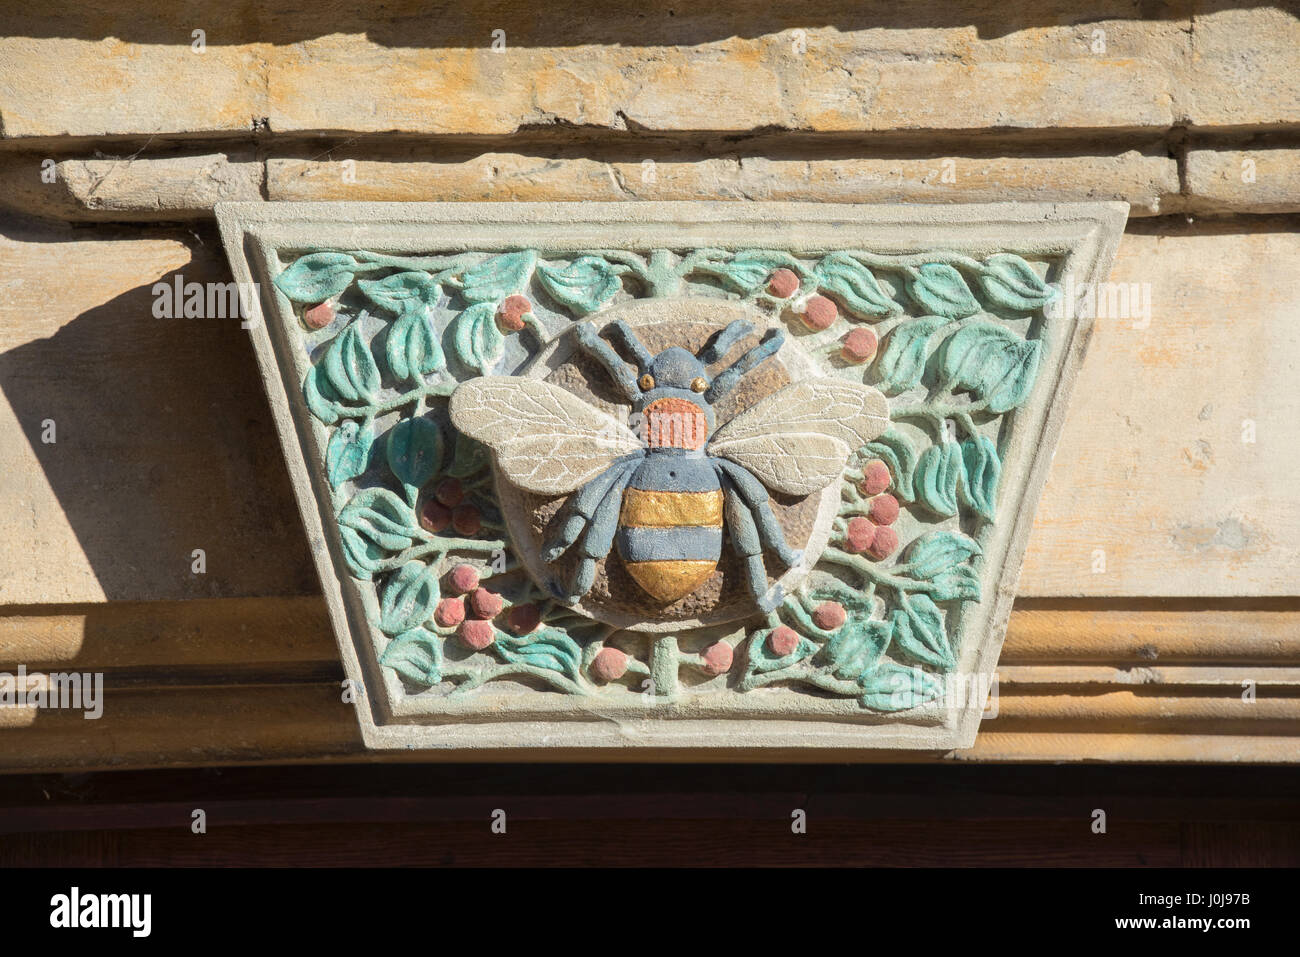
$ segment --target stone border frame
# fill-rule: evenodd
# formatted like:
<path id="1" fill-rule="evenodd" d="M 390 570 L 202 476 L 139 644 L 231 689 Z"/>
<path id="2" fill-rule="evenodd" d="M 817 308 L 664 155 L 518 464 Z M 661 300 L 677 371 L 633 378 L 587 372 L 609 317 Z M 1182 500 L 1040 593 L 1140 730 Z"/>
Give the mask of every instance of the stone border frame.
<path id="1" fill-rule="evenodd" d="M 272 286 L 279 250 L 364 249 L 397 254 L 421 251 L 504 250 L 520 246 L 524 228 L 554 250 L 715 246 L 781 248 L 797 255 L 835 248 L 867 248 L 904 255 L 939 248 L 979 257 L 1002 252 L 1057 259 L 1057 271 L 1084 283 L 1104 282 L 1128 214 L 1125 203 L 868 206 L 796 203 L 677 202 L 673 203 L 223 203 L 215 210 L 236 281 L 259 284 L 262 296 L 246 319 L 348 679 L 366 694 L 356 705 L 364 742 L 370 748 L 421 749 L 425 758 L 682 760 L 689 759 L 776 760 L 813 749 L 822 760 L 859 760 L 882 748 L 945 750 L 972 745 L 981 715 L 974 707 L 880 719 L 821 714 L 755 716 L 751 706 L 735 717 L 614 717 L 569 698 L 543 715 L 535 708 L 504 719 L 485 720 L 471 711 L 414 719 L 372 694 L 386 685 L 365 639 L 365 614 L 341 585 L 342 556 L 325 529 L 334 519 L 322 509 L 331 499 L 320 470 L 311 468 L 307 449 L 321 453 L 297 386 L 305 371 L 305 359 L 288 347 L 289 302 Z M 1090 333 L 1092 319 L 1066 316 L 1052 364 L 1043 370 L 1051 383 L 1023 412 L 1029 421 L 1013 440 L 1018 505 L 986 551 L 997 589 L 981 607 L 985 640 L 962 647 L 958 673 L 991 673 L 997 662 L 1032 521 Z"/>

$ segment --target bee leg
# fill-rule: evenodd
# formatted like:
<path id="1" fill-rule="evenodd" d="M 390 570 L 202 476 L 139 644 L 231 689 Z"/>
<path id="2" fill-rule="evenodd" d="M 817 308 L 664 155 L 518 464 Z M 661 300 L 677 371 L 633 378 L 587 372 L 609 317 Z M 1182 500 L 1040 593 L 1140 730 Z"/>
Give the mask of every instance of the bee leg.
<path id="1" fill-rule="evenodd" d="M 548 564 L 557 561 L 582 535 L 610 488 L 624 476 L 638 462 L 639 458 L 630 461 L 616 462 L 607 470 L 580 488 L 572 497 L 567 506 L 569 513 L 557 532 L 543 546 L 542 558 Z"/>
<path id="2" fill-rule="evenodd" d="M 575 512 L 567 517 L 556 535 L 543 546 L 543 560 L 549 564 L 558 560 L 580 535 L 587 525 L 588 518 Z"/>
<path id="3" fill-rule="evenodd" d="M 569 594 L 562 599 L 569 604 L 574 604 L 588 592 L 594 583 L 597 560 L 607 556 L 612 547 L 620 519 L 622 496 L 636 465 L 634 461 L 621 469 L 606 489 L 605 493 L 596 507 L 578 544 L 579 559 L 576 566 Z"/>
<path id="4" fill-rule="evenodd" d="M 723 486 L 725 501 L 725 519 L 733 549 L 744 563 L 749 589 L 762 607 L 768 588 L 767 574 L 762 556 L 762 542 L 749 506 L 739 494 L 734 483 L 727 474 L 715 465 Z"/>
<path id="5" fill-rule="evenodd" d="M 740 498 L 748 507 L 762 543 L 771 549 L 786 567 L 793 567 L 802 557 L 801 551 L 790 548 L 785 539 L 783 530 L 772 511 L 767 490 L 748 470 L 737 464 L 720 458 L 713 458 L 715 468 L 732 482 Z"/>
<path id="6" fill-rule="evenodd" d="M 573 605 L 577 603 L 590 589 L 594 583 L 596 564 L 594 559 L 587 557 L 581 557 L 577 563 L 570 588 L 571 594 L 560 596 L 565 604 Z"/>
<path id="7" fill-rule="evenodd" d="M 758 602 L 760 609 L 764 612 L 771 612 L 783 603 L 785 599 L 785 594 L 784 587 L 778 582 L 772 589 L 771 596 L 766 599 L 760 598 Z"/>

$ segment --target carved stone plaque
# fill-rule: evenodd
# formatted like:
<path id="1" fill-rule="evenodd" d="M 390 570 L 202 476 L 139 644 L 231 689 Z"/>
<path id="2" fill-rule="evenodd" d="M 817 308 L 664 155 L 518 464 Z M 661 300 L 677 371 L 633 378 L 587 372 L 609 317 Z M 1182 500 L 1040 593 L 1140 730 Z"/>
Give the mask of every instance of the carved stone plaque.
<path id="1" fill-rule="evenodd" d="M 1127 214 L 1124 204 L 863 207 L 819 204 L 220 204 L 217 209 L 236 279 L 260 289 L 250 329 L 368 746 L 566 758 L 632 748 L 641 757 L 850 757 L 871 748 L 968 748 L 996 683 L 995 671 L 1029 527 L 1088 336 L 1088 318 L 1062 295 L 1103 281 Z"/>

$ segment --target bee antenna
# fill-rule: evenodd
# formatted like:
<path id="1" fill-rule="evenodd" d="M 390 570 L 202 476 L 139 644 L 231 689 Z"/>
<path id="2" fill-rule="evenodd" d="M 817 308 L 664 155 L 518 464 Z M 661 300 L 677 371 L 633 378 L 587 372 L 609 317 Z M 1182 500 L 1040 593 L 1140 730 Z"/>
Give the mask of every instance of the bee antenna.
<path id="1" fill-rule="evenodd" d="M 622 320 L 616 320 L 608 325 L 611 336 L 627 353 L 631 355 L 640 373 L 648 372 L 653 361 L 653 357 L 626 322 Z"/>
<path id="2" fill-rule="evenodd" d="M 741 377 L 767 358 L 776 353 L 784 343 L 784 331 L 779 329 L 770 329 L 763 336 L 759 344 L 753 347 L 725 370 L 714 378 L 709 388 L 704 394 L 705 400 L 711 403 L 720 398 L 732 389 Z M 733 323 L 724 334 L 736 324 Z"/>
<path id="3" fill-rule="evenodd" d="M 601 364 L 628 398 L 634 401 L 642 396 L 636 378 L 608 342 L 601 338 L 590 323 L 579 323 L 575 330 L 575 335 L 581 348 Z M 645 354 L 645 348 L 641 346 L 641 352 Z M 622 325 L 620 321 L 611 325 Z M 630 335 L 630 329 L 624 333 Z"/>
<path id="4" fill-rule="evenodd" d="M 736 319 L 726 327 L 713 335 L 697 354 L 697 358 L 706 365 L 719 361 L 737 342 L 754 331 L 752 323 L 742 319 Z"/>

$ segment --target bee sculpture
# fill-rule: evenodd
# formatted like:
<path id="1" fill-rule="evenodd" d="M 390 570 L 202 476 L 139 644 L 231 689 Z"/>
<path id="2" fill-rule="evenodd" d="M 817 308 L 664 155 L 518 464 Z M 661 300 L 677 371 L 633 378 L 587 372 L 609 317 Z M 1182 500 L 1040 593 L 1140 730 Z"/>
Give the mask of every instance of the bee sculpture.
<path id="1" fill-rule="evenodd" d="M 543 545 L 543 559 L 551 564 L 576 546 L 578 559 L 570 584 L 551 583 L 552 590 L 564 603 L 576 604 L 593 586 L 597 562 L 615 548 L 631 576 L 646 593 L 666 606 L 694 592 L 712 575 L 721 556 L 725 528 L 744 569 L 749 590 L 765 612 L 783 599 L 781 587 L 769 588 L 764 549 L 788 568 L 798 564 L 802 554 L 789 546 L 771 505 L 768 490 L 803 497 L 825 488 L 841 474 L 849 454 L 884 431 L 888 423 L 888 403 L 877 389 L 836 378 L 816 378 L 791 384 L 767 396 L 716 428 L 713 406 L 749 372 L 782 348 L 784 332 L 774 329 L 715 377 L 706 371 L 755 329 L 747 320 L 735 320 L 713 336 L 696 355 L 678 346 L 652 355 L 625 322 L 609 323 L 610 339 L 628 354 L 637 372 L 586 322 L 575 329 L 578 345 L 601 365 L 632 405 L 634 429 L 556 385 L 532 377 L 488 376 L 461 384 L 450 399 L 450 415 L 457 429 L 491 447 L 498 470 L 513 485 L 545 496 L 572 494 L 556 531 Z"/>

